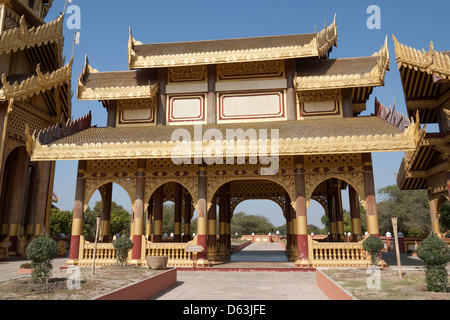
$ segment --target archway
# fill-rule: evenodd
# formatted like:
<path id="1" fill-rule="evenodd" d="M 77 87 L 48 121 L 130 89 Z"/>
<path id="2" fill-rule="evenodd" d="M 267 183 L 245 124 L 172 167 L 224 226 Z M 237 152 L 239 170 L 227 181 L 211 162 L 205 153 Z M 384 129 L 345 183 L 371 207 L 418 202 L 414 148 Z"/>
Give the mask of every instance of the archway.
<path id="1" fill-rule="evenodd" d="M 357 242 L 362 240 L 362 230 L 361 215 L 359 205 L 359 194 L 361 188 L 354 187 L 348 180 L 341 179 L 337 177 L 330 177 L 317 183 L 311 195 L 311 199 L 316 200 L 323 207 L 328 220 L 328 224 L 329 234 L 325 240 L 331 242 L 344 242 L 348 241 Z"/>
<path id="2" fill-rule="evenodd" d="M 85 208 L 85 221 L 91 226 L 91 230 L 85 230 L 91 238 L 95 236 L 95 231 L 96 221 L 94 221 L 97 215 L 101 217 L 101 222 L 99 232 L 99 241 L 105 243 L 113 241 L 115 237 L 122 236 L 122 235 L 129 236 L 132 217 L 132 205 L 130 197 L 126 190 L 119 183 L 107 182 L 97 188 L 94 192 L 90 192 L 86 201 L 87 204 Z"/>
<path id="3" fill-rule="evenodd" d="M 281 225 L 274 226 L 269 229 L 258 229 L 255 225 L 255 230 L 243 229 L 245 231 L 234 229 L 238 226 L 232 226 L 232 222 L 240 207 L 245 208 L 247 203 L 248 210 L 244 210 L 248 216 L 250 224 L 258 220 L 264 223 L 264 218 L 275 217 L 279 217 L 278 221 L 284 221 L 287 225 L 287 221 L 291 206 L 292 200 L 285 188 L 280 184 L 269 179 L 230 179 L 215 187 L 216 192 L 210 196 L 211 201 L 209 206 L 208 217 L 208 260 L 213 261 L 222 261 L 233 260 L 232 255 L 233 249 L 231 239 L 233 235 L 237 233 L 242 236 L 253 236 L 253 242 L 268 243 L 272 243 L 276 237 L 275 233 L 275 229 Z M 280 244 L 279 250 L 282 254 L 284 262 L 288 262 L 286 255 L 286 251 L 285 244 Z M 264 253 L 260 251 L 260 255 L 249 258 L 261 262 L 261 257 Z M 280 262 L 279 258 L 268 255 L 266 259 Z M 279 242 L 280 238 L 278 236 L 275 245 Z M 244 218 L 240 215 L 237 219 Z M 247 235 L 241 233 L 248 233 Z"/>
<path id="4" fill-rule="evenodd" d="M 154 185 L 149 185 L 150 191 L 146 187 L 146 225 L 145 234 L 148 240 L 156 243 L 165 242 L 187 242 L 192 239 L 191 228 L 191 222 L 194 215 L 193 195 L 187 187 L 179 181 L 174 181 L 170 180 Z"/>
<path id="5" fill-rule="evenodd" d="M 18 146 L 8 151 L 6 159 L 4 163 L 4 172 L 0 197 L 0 242 L 8 237 L 12 244 L 9 250 L 12 253 L 23 253 L 19 247 L 19 241 L 30 241 L 33 237 L 41 235 L 48 222 L 52 199 L 50 189 L 51 170 L 52 164 L 48 162 L 38 164 L 30 161 L 27 151 L 25 146 Z"/>

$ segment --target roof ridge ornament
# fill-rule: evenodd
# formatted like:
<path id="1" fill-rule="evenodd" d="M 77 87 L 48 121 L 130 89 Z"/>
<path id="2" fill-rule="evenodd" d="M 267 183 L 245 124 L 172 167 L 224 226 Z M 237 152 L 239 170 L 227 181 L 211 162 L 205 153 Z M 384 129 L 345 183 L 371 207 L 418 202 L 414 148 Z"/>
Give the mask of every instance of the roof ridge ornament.
<path id="1" fill-rule="evenodd" d="M 421 51 L 405 45 L 401 44 L 393 34 L 394 44 L 395 42 L 395 50 L 398 68 L 404 67 L 418 69 L 421 71 L 432 75 L 439 79 L 450 79 L 450 56 L 446 55 L 441 52 L 435 51 L 433 41 L 430 41 L 429 50 L 422 49 Z"/>
<path id="2" fill-rule="evenodd" d="M 315 32 L 316 36 L 317 49 L 321 58 L 328 57 L 329 53 L 333 46 L 337 47 L 337 13 L 335 13 L 334 19 L 333 23 L 328 27 L 325 19 L 324 25 L 324 29 L 319 33 Z"/>
<path id="3" fill-rule="evenodd" d="M 11 52 L 15 52 L 19 50 L 23 50 L 28 47 L 44 45 L 44 44 L 56 42 L 61 42 L 63 38 L 63 31 L 64 13 L 60 16 L 53 21 L 52 21 L 39 26 L 28 29 L 24 16 L 21 16 L 18 27 L 4 31 L 0 36 L 0 54 L 7 54 Z"/>
<path id="4" fill-rule="evenodd" d="M 41 72 L 39 63 L 36 68 L 36 74 L 19 83 L 16 81 L 11 85 L 7 80 L 6 74 L 1 75 L 1 79 L 3 86 L 2 90 L 6 99 L 14 98 L 18 100 L 30 97 L 41 92 L 47 91 L 63 83 L 70 83 L 72 73 L 73 57 L 67 65 L 57 70 L 45 74 Z"/>

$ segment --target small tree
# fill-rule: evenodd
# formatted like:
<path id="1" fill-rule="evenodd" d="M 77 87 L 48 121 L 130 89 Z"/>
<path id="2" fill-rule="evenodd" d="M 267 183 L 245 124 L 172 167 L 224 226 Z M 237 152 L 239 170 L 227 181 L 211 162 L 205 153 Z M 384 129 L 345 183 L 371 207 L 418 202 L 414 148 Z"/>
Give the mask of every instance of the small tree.
<path id="1" fill-rule="evenodd" d="M 32 280 L 34 284 L 40 284 L 47 283 L 50 278 L 53 267 L 52 263 L 53 259 L 57 256 L 58 252 L 58 246 L 56 242 L 52 239 L 46 236 L 42 236 L 34 240 L 33 240 L 27 248 L 27 256 L 32 262 Z"/>
<path id="2" fill-rule="evenodd" d="M 374 265 L 376 265 L 380 259 L 380 254 L 382 250 L 384 247 L 382 240 L 378 237 L 374 235 L 370 235 L 363 243 L 363 248 L 370 254 L 373 266 Z"/>
<path id="3" fill-rule="evenodd" d="M 417 255 L 426 265 L 426 276 L 427 290 L 433 292 L 446 292 L 448 283 L 448 274 L 445 266 L 450 260 L 450 251 L 447 243 L 433 234 L 418 245 L 417 250 Z"/>
<path id="4" fill-rule="evenodd" d="M 129 250 L 131 250 L 132 249 L 134 245 L 132 241 L 127 237 L 120 237 L 120 238 L 116 240 L 113 244 L 114 247 L 117 251 L 117 258 L 118 262 L 122 265 L 126 265 Z"/>

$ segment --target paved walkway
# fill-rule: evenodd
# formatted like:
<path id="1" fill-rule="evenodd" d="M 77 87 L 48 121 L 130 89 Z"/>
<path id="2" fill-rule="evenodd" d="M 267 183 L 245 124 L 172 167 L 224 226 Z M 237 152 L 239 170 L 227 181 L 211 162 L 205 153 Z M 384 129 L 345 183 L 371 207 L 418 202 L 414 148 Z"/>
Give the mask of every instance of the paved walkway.
<path id="1" fill-rule="evenodd" d="M 281 245 L 274 243 L 256 243 L 247 247 L 240 252 L 232 256 L 231 261 L 215 264 L 212 268 L 235 268 L 241 271 L 218 272 L 214 271 L 177 271 L 178 285 L 160 295 L 154 300 L 328 300 L 327 296 L 319 289 L 316 283 L 316 273 L 295 271 L 289 272 L 259 271 L 245 271 L 245 268 L 294 268 L 294 263 L 289 262 Z"/>
<path id="2" fill-rule="evenodd" d="M 21 265 L 32 261 L 12 258 L 8 261 L 0 261 L 0 282 L 16 279 L 20 278 L 29 277 L 29 275 L 22 275 L 18 274 L 17 270 L 19 269 Z M 53 262 L 53 270 L 59 270 L 59 268 L 64 266 L 68 258 L 56 258 Z"/>

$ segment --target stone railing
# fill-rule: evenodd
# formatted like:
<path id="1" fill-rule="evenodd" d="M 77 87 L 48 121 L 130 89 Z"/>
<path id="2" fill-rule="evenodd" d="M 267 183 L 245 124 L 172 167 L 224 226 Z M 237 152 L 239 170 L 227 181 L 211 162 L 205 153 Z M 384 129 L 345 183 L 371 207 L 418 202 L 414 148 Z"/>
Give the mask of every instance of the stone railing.
<path id="1" fill-rule="evenodd" d="M 365 268 L 371 265 L 370 255 L 362 248 L 362 241 L 357 243 L 344 243 L 318 242 L 313 240 L 311 236 L 308 236 L 309 257 L 312 267 L 316 268 L 325 267 L 335 268 L 344 267 L 358 267 Z"/>
<path id="2" fill-rule="evenodd" d="M 116 250 L 114 248 L 112 243 L 98 243 L 97 246 L 95 258 L 96 258 L 96 266 L 109 265 L 115 265 L 117 262 Z M 82 235 L 80 238 L 79 266 L 91 266 L 93 262 L 94 256 L 94 251 L 95 243 L 91 243 L 85 240 L 85 239 Z"/>
<path id="3" fill-rule="evenodd" d="M 147 264 L 145 257 L 150 256 L 168 256 L 168 267 L 186 267 L 190 268 L 194 267 L 195 253 L 186 251 L 187 247 L 192 245 L 192 243 L 155 243 L 147 242 L 145 246 L 145 250 L 144 257 L 141 263 L 146 266 Z"/>
<path id="4" fill-rule="evenodd" d="M 140 264 L 147 267 L 146 256 L 169 256 L 168 265 L 170 267 L 193 267 L 196 253 L 186 251 L 187 247 L 195 245 L 195 240 L 188 243 L 155 243 L 149 242 L 142 236 L 142 248 Z M 95 256 L 97 266 L 112 265 L 117 264 L 116 250 L 114 248 L 112 243 L 98 243 Z M 82 235 L 80 238 L 79 266 L 91 266 L 94 258 L 94 250 L 95 244 L 87 241 Z M 128 263 L 131 263 L 131 250 L 128 257 Z"/>

